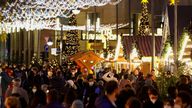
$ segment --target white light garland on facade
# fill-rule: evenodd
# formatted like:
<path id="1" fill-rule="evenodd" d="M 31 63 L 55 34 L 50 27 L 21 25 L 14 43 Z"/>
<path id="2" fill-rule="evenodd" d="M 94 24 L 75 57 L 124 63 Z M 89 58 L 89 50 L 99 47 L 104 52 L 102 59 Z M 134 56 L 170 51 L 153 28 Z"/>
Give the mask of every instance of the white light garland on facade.
<path id="1" fill-rule="evenodd" d="M 187 33 L 183 34 L 185 35 L 182 45 L 181 50 L 180 49 L 178 60 L 182 60 L 185 50 L 186 47 L 189 39 L 189 34 Z"/>
<path id="2" fill-rule="evenodd" d="M 115 50 L 115 54 L 114 61 L 116 61 L 118 59 L 120 51 L 121 45 L 122 45 L 121 40 L 121 36 L 118 36 L 117 46 Z"/>
<path id="3" fill-rule="evenodd" d="M 39 30 L 43 29 L 54 30 L 61 30 L 61 27 L 60 27 L 55 19 L 50 19 L 48 20 L 39 20 L 41 21 L 30 20 L 22 21 L 18 20 L 14 22 L 2 23 L 0 24 L 0 28 L 3 28 L 1 29 L 0 29 L 0 33 L 1 35 L 2 31 L 6 31 L 4 32 L 9 33 L 15 32 L 16 29 L 18 31 L 20 29 L 26 29 L 27 31 L 32 30 L 36 30 L 34 29 Z M 111 30 L 116 29 L 116 24 L 110 24 L 106 25 L 101 25 L 101 26 L 96 28 L 97 32 L 103 33 L 103 32 Z M 82 26 L 71 26 L 63 25 L 63 29 L 64 31 L 73 30 L 86 30 L 86 25 Z M 118 28 L 122 28 L 128 25 L 129 24 L 119 24 Z M 92 26 L 86 31 L 94 31 L 94 26 Z"/>
<path id="4" fill-rule="evenodd" d="M 138 52 L 136 48 L 133 48 L 130 55 L 132 57 L 130 57 L 132 60 L 137 57 L 138 57 Z"/>

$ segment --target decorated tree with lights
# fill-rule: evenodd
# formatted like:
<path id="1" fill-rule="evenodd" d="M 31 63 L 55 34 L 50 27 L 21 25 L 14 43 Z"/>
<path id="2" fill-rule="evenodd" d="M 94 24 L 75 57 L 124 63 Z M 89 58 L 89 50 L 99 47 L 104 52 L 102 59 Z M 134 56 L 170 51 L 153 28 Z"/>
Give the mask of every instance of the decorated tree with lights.
<path id="1" fill-rule="evenodd" d="M 68 56 L 70 56 L 78 52 L 79 50 L 79 46 L 80 48 L 79 42 L 78 31 L 76 30 L 71 30 L 67 32 L 66 41 L 65 50 L 65 54 Z M 76 16 L 74 15 L 70 18 L 69 19 L 69 25 L 72 26 L 76 26 L 77 25 Z"/>
<path id="2" fill-rule="evenodd" d="M 147 36 L 149 33 L 149 17 L 147 5 L 148 4 L 148 0 L 143 0 L 141 1 L 142 7 L 142 15 L 140 20 L 139 31 L 139 35 L 142 36 Z"/>
<path id="3" fill-rule="evenodd" d="M 43 65 L 43 61 L 40 57 L 40 59 L 38 58 L 36 53 L 35 52 L 32 58 L 31 63 L 32 66 L 36 66 L 39 67 Z"/>

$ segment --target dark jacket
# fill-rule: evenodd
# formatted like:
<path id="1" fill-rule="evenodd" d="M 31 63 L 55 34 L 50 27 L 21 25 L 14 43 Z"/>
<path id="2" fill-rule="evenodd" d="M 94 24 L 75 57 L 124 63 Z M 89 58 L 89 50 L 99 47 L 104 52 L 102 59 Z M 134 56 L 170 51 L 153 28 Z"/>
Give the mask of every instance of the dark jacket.
<path id="1" fill-rule="evenodd" d="M 44 108 L 65 108 L 58 102 L 53 102 L 51 103 L 46 105 Z"/>
<path id="2" fill-rule="evenodd" d="M 102 96 L 101 96 L 96 99 L 95 104 L 95 108 L 116 108 L 110 101 L 107 97 L 106 95 Z"/>
<path id="3" fill-rule="evenodd" d="M 163 108 L 163 102 L 158 99 L 154 104 L 150 101 L 147 101 L 145 104 L 144 102 L 143 108 Z"/>
<path id="4" fill-rule="evenodd" d="M 3 96 L 5 94 L 6 90 L 7 89 L 9 84 L 11 83 L 12 79 L 13 78 L 10 78 L 6 72 L 1 72 L 0 75 L 2 77 L 1 80 L 2 94 Z"/>

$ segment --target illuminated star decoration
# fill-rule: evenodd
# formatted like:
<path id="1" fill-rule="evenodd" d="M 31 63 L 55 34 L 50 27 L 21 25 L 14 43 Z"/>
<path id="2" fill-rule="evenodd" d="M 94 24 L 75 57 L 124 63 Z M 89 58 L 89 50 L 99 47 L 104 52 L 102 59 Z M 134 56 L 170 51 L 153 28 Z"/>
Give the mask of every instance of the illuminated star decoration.
<path id="1" fill-rule="evenodd" d="M 174 5 L 175 4 L 175 0 L 170 0 L 170 5 Z"/>
<path id="2" fill-rule="evenodd" d="M 143 4 L 147 4 L 148 2 L 148 0 L 142 0 L 141 3 Z"/>

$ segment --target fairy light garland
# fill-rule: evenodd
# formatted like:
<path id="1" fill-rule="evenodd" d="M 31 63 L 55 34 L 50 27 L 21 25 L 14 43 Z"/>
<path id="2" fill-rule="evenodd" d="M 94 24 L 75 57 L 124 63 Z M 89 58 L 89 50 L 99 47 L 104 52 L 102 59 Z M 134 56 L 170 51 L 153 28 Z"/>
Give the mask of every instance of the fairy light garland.
<path id="1" fill-rule="evenodd" d="M 50 19 L 48 20 L 39 20 L 41 21 L 30 20 L 22 21 L 18 20 L 14 22 L 2 23 L 0 24 L 0 28 L 3 28 L 1 29 L 0 30 L 0 35 L 4 30 L 7 33 L 11 33 L 15 31 L 16 27 L 18 29 L 16 30 L 22 29 L 26 29 L 27 31 L 32 30 L 38 29 L 36 30 L 43 29 L 54 30 L 58 30 L 62 29 L 58 25 L 55 19 Z M 106 30 L 110 30 L 111 28 L 111 30 L 116 29 L 116 24 L 110 24 L 106 25 L 101 25 L 101 26 L 96 28 L 97 32 L 102 32 Z M 86 28 L 85 24 L 84 26 L 73 26 L 63 25 L 63 29 L 64 31 L 73 30 L 85 30 Z M 120 24 L 119 23 L 118 28 L 122 28 L 128 25 L 129 24 Z M 86 30 L 90 31 L 94 31 L 94 26 L 91 26 Z"/>
<path id="2" fill-rule="evenodd" d="M 140 19 L 139 30 L 139 35 L 141 36 L 145 36 L 149 35 L 150 31 L 149 22 L 149 16 L 148 9 L 147 4 L 148 6 L 148 0 L 143 0 L 141 1 L 142 7 L 142 14 Z"/>
<path id="3" fill-rule="evenodd" d="M 55 18 L 58 16 L 66 17 L 68 18 L 72 16 L 73 15 L 72 10 L 81 9 L 86 9 L 93 6 L 103 6 L 107 4 L 115 5 L 119 3 L 122 0 L 118 0 L 114 2 L 111 0 L 76 0 L 78 1 L 74 0 L 28 0 L 24 2 L 24 0 L 17 0 L 16 2 L 12 3 L 7 3 L 6 7 L 2 9 L 3 15 L 5 19 L 4 22 L 9 21 L 14 22 L 12 21 L 19 20 L 24 20 L 29 19 L 40 20 L 50 18 Z"/>
<path id="4" fill-rule="evenodd" d="M 25 28 L 26 30 L 43 29 L 47 29 L 60 30 L 60 27 L 56 26 L 56 20 L 55 22 L 56 17 L 60 16 L 68 18 L 72 16 L 73 15 L 72 10 L 79 9 L 86 9 L 93 6 L 103 6 L 107 4 L 114 5 L 115 5 L 122 1 L 120 0 L 115 1 L 111 0 L 26 0 L 28 1 L 22 0 L 17 0 L 13 3 L 7 3 L 5 7 L 4 8 L 0 8 L 0 10 L 2 13 L 2 20 L 0 24 L 1 29 L 0 31 L 0 35 L 2 31 L 6 31 L 6 33 L 10 33 L 10 32 L 14 31 L 15 28 L 21 29 Z M 64 26 L 65 31 L 66 30 L 74 30 L 72 29 L 79 30 L 85 30 L 85 26 L 80 26 L 76 27 L 72 26 Z M 91 27 L 90 30 L 92 29 Z"/>

